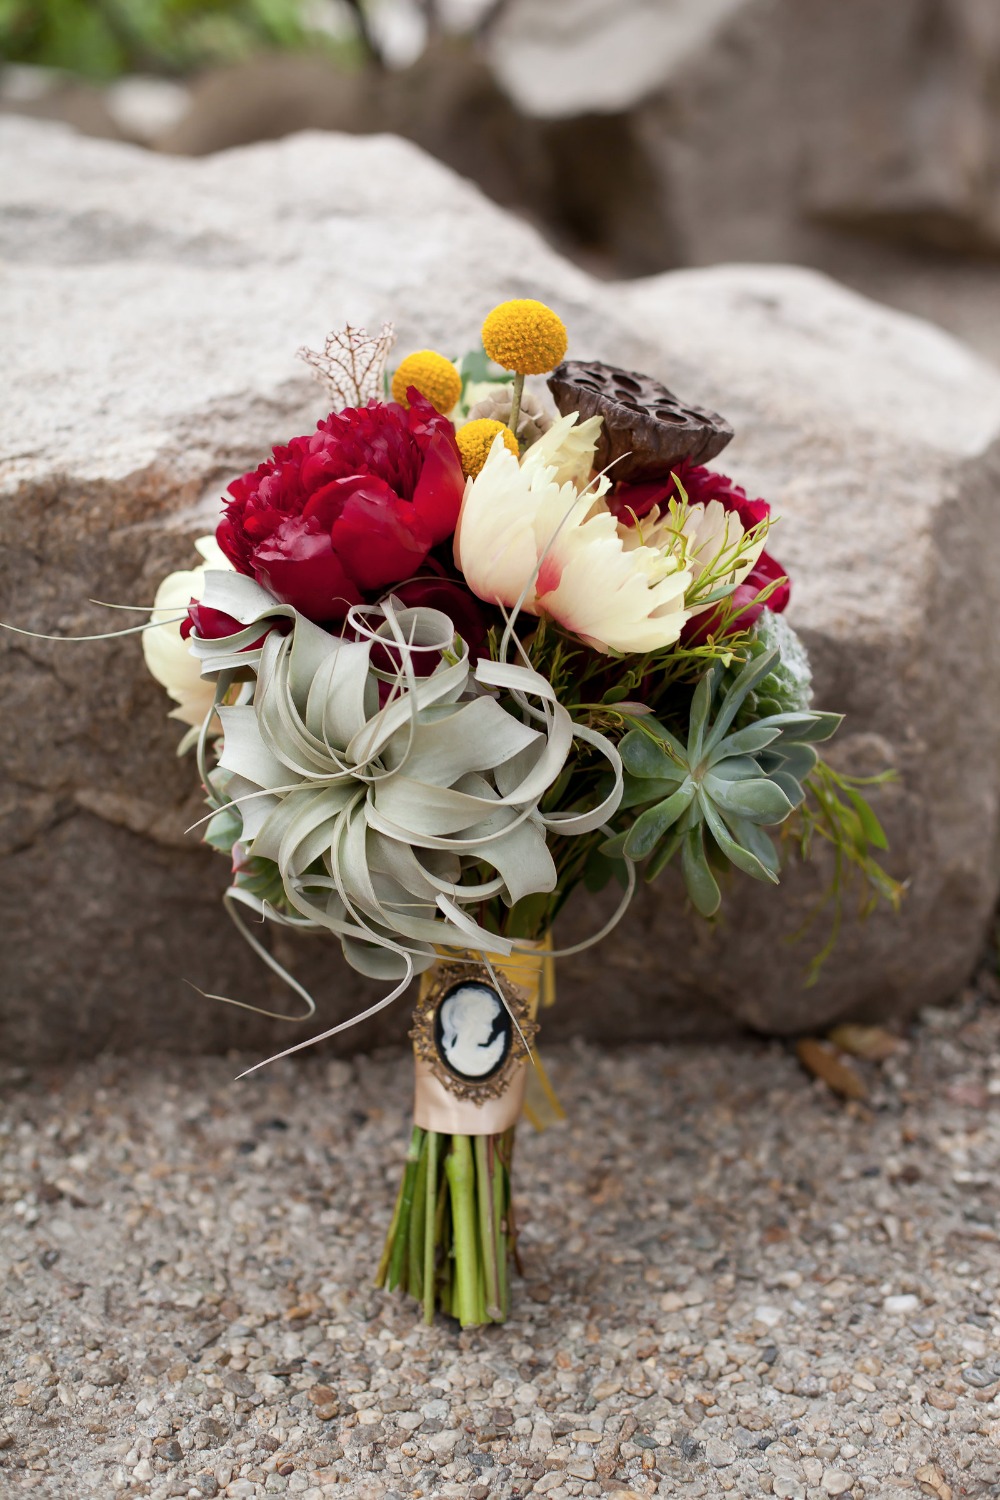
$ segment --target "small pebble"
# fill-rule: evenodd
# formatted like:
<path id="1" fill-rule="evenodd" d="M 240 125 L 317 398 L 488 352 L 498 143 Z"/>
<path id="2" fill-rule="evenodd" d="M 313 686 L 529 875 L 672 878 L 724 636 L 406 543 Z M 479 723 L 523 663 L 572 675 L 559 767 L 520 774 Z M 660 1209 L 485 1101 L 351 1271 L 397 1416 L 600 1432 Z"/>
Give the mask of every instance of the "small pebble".
<path id="1" fill-rule="evenodd" d="M 705 1445 L 705 1456 L 708 1462 L 715 1468 L 722 1468 L 732 1465 L 736 1460 L 736 1449 L 730 1444 L 716 1437 L 710 1437 Z"/>
<path id="2" fill-rule="evenodd" d="M 904 1316 L 917 1310 L 920 1305 L 919 1298 L 913 1294 L 901 1294 L 884 1297 L 883 1307 L 886 1312 L 895 1316 Z"/>

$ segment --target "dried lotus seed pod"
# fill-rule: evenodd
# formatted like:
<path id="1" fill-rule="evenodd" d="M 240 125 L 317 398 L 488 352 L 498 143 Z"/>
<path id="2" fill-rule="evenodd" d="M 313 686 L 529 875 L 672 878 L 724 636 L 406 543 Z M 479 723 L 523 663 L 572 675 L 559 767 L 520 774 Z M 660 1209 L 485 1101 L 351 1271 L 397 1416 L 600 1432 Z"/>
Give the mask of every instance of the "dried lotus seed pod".
<path id="1" fill-rule="evenodd" d="M 559 364 L 547 382 L 560 413 L 579 412 L 581 421 L 597 414 L 604 419 L 595 457 L 595 466 L 599 471 L 612 464 L 611 478 L 633 482 L 663 477 L 684 458 L 702 464 L 717 455 L 733 439 L 733 429 L 719 414 L 681 402 L 670 390 L 654 378 L 595 361 L 568 361 Z"/>

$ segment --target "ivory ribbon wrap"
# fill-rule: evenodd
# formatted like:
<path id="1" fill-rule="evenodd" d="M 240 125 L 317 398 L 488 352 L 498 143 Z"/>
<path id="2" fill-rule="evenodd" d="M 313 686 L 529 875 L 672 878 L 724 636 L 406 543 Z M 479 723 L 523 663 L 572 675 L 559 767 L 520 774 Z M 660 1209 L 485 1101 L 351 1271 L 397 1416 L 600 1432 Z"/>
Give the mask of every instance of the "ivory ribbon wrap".
<path id="1" fill-rule="evenodd" d="M 414 1123 L 423 1129 L 440 1133 L 472 1136 L 501 1134 L 516 1124 L 522 1107 L 525 1091 L 527 1060 L 520 1061 L 501 1097 L 485 1099 L 482 1103 L 456 1097 L 434 1074 L 430 1065 L 418 1058 L 415 1063 Z"/>
<path id="2" fill-rule="evenodd" d="M 457 1097 L 436 1075 L 432 1065 L 419 1057 L 415 1057 L 414 1123 L 422 1129 L 439 1133 L 475 1136 L 500 1134 L 516 1125 L 524 1103 L 528 1073 L 537 1063 L 526 1057 L 518 1060 L 502 1093 L 497 1097 L 485 1097 L 481 1102 Z M 516 953 L 508 957 L 494 954 L 488 955 L 493 967 L 516 987 L 534 1020 L 540 1003 L 551 1004 L 553 960 L 548 956 L 552 940 L 548 937 L 539 944 L 537 953 Z M 435 980 L 435 972 L 432 968 L 421 976 L 420 1001 L 425 999 Z M 489 982 L 488 973 L 480 967 L 479 955 L 470 955 L 470 974 Z M 546 1080 L 543 1089 L 555 1102 Z"/>

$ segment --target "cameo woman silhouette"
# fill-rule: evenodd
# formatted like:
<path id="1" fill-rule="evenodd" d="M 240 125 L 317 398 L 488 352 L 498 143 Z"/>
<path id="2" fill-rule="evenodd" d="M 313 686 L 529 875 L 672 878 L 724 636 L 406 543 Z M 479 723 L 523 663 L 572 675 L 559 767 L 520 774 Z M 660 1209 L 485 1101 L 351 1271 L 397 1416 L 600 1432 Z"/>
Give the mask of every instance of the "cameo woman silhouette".
<path id="1" fill-rule="evenodd" d="M 463 1079 L 483 1081 L 493 1076 L 506 1061 L 512 1042 L 512 1020 L 498 993 L 489 984 L 474 982 L 459 982 L 448 992 L 439 1005 L 435 1019 L 435 1042 L 440 1056 L 451 1072 Z"/>

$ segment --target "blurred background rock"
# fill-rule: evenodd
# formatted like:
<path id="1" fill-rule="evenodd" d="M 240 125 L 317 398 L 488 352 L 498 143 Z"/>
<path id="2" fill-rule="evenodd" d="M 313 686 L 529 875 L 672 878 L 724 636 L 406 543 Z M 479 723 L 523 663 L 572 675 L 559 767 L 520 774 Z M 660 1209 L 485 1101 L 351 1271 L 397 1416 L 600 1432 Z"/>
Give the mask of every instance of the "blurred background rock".
<path id="1" fill-rule="evenodd" d="M 402 135 L 477 183 L 493 200 L 528 217 L 560 249 L 600 276 L 621 277 L 726 261 L 789 261 L 819 268 L 861 291 L 939 322 L 994 358 L 1000 358 L 1000 9 L 995 0 L 721 0 L 3 0 L 0 4 L 0 110 L 66 120 L 84 133 L 132 141 L 162 152 L 200 155 L 309 128 Z"/>

